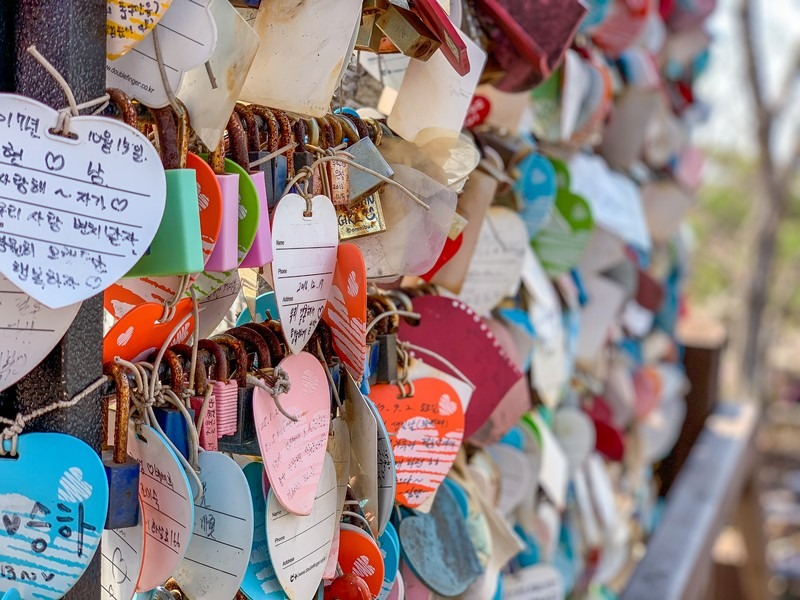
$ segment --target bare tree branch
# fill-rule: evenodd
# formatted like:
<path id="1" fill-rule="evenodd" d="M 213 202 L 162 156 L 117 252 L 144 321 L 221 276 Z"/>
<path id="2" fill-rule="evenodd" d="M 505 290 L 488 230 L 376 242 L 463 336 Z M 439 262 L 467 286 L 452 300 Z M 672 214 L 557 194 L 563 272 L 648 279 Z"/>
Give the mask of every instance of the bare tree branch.
<path id="1" fill-rule="evenodd" d="M 794 94 L 795 89 L 800 78 L 800 46 L 797 46 L 790 64 L 782 87 L 770 110 L 775 115 L 780 115 L 789 105 Z"/>
<path id="2" fill-rule="evenodd" d="M 771 112 L 766 100 L 760 77 L 759 60 L 755 31 L 756 25 L 756 17 L 754 13 L 754 0 L 741 0 L 739 7 L 739 17 L 744 41 L 745 59 L 748 78 L 759 123 L 770 120 Z"/>

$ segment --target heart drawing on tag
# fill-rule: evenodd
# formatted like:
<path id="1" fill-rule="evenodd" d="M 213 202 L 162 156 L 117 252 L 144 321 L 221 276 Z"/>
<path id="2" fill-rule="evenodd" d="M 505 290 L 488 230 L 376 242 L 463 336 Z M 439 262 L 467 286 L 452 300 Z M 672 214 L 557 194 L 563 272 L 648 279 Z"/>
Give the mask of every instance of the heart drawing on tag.
<path id="1" fill-rule="evenodd" d="M 75 116 L 69 121 L 70 133 L 76 136 L 75 140 L 49 133 L 59 119 L 56 111 L 32 99 L 9 94 L 0 94 L 0 111 L 7 120 L 4 142 L 10 151 L 0 165 L 0 195 L 4 196 L 6 215 L 0 228 L 0 271 L 19 288 L 51 308 L 60 308 L 94 296 L 125 275 L 147 250 L 158 229 L 166 201 L 166 179 L 159 155 L 144 135 L 122 122 L 98 116 Z M 59 162 L 54 155 L 62 155 L 63 165 Z"/>
<path id="2" fill-rule="evenodd" d="M 272 227 L 273 256 L 272 271 L 281 324 L 287 344 L 293 354 L 299 353 L 309 340 L 319 322 L 330 293 L 337 254 L 338 240 L 338 228 L 335 210 L 329 198 L 319 195 L 311 199 L 311 216 L 305 216 L 307 209 L 306 200 L 298 194 L 288 194 L 281 199 L 274 211 Z"/>
<path id="3" fill-rule="evenodd" d="M 279 411 L 275 401 L 267 392 L 257 386 L 254 390 L 253 410 L 257 434 L 265 468 L 271 484 L 271 491 L 286 510 L 297 515 L 307 515 L 311 513 L 324 464 L 330 424 L 330 394 L 326 375 L 323 367 L 318 360 L 309 353 L 303 352 L 296 355 L 291 355 L 282 360 L 279 367 L 287 373 L 291 386 L 289 391 L 280 395 L 279 400 L 285 411 L 298 418 L 296 422 L 289 419 Z"/>
<path id="4" fill-rule="evenodd" d="M 0 578 L 0 596 L 14 587 L 24 598 L 61 598 L 79 579 L 91 561 L 99 545 L 108 507 L 108 487 L 102 462 L 91 447 L 74 437 L 52 433 L 28 433 L 18 437 L 18 459 L 0 461 L 0 548 L 5 576 Z M 7 576 L 13 572 L 17 574 L 13 580 Z"/>
<path id="5" fill-rule="evenodd" d="M 453 464 L 464 437 L 464 415 L 457 393 L 449 384 L 434 378 L 421 378 L 413 381 L 415 394 L 409 398 L 398 398 L 399 387 L 387 383 L 371 387 L 370 397 L 377 407 L 390 435 L 395 458 L 397 483 L 396 500 L 404 506 L 415 508 L 423 504 L 440 486 Z"/>
<path id="6" fill-rule="evenodd" d="M 334 349 L 344 365 L 356 381 L 360 380 L 364 372 L 366 353 L 366 336 L 367 280 L 365 262 L 358 247 L 352 244 L 339 244 L 337 258 L 330 295 L 322 317 L 331 329 Z"/>
<path id="7" fill-rule="evenodd" d="M 363 579 L 369 587 L 373 598 L 379 597 L 384 578 L 385 568 L 380 549 L 373 538 L 360 529 L 343 524 L 340 528 L 340 542 L 338 556 L 338 564 L 344 574 L 354 574 Z"/>

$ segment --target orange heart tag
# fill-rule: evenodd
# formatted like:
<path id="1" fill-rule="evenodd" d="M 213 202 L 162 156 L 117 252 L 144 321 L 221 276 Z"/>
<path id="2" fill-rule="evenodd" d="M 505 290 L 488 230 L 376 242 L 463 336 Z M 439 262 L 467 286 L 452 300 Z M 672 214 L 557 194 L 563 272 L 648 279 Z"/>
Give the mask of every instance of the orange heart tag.
<path id="1" fill-rule="evenodd" d="M 348 371 L 356 381 L 360 381 L 364 373 L 366 354 L 366 336 L 367 280 L 365 262 L 358 246 L 351 244 L 340 244 L 338 248 L 336 264 L 331 291 L 322 317 L 332 330 L 332 338 L 334 349 Z"/>
<path id="2" fill-rule="evenodd" d="M 464 437 L 464 411 L 457 393 L 449 384 L 433 377 L 414 380 L 414 396 L 407 398 L 399 398 L 399 388 L 395 385 L 385 384 L 373 386 L 369 395 L 377 407 L 390 435 L 396 464 L 397 484 L 396 501 L 405 506 L 415 508 L 425 503 L 440 486 L 453 464 Z"/>

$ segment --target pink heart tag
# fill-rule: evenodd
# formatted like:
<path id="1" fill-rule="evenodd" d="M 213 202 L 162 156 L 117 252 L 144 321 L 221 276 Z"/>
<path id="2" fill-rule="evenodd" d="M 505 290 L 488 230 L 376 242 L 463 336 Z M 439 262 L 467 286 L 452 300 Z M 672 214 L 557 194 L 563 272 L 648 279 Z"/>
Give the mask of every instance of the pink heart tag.
<path id="1" fill-rule="evenodd" d="M 309 353 L 302 352 L 296 355 L 291 355 L 282 360 L 279 367 L 287 373 L 291 386 L 288 392 L 279 396 L 279 401 L 286 412 L 297 417 L 296 423 L 281 414 L 274 399 L 265 391 L 257 386 L 254 390 L 253 409 L 260 449 L 271 488 L 281 505 L 288 511 L 301 516 L 310 515 L 313 506 L 323 467 L 330 424 L 330 399 L 326 375 L 320 362 Z"/>
<path id="2" fill-rule="evenodd" d="M 467 411 L 464 438 L 468 438 L 482 426 L 506 394 L 523 375 L 479 316 L 463 302 L 440 296 L 429 296 L 414 299 L 413 304 L 414 311 L 422 315 L 418 325 L 411 325 L 402 320 L 398 335 L 399 339 L 425 348 L 440 355 L 461 371 L 476 387 Z M 434 367 L 449 373 L 451 368 L 440 361 L 425 354 L 425 361 Z"/>

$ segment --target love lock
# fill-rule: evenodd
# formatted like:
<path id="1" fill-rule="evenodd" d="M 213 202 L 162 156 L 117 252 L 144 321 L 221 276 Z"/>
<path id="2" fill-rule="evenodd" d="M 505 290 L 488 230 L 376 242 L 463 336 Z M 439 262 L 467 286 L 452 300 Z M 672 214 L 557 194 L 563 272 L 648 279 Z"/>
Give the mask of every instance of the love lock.
<path id="1" fill-rule="evenodd" d="M 426 62 L 441 47 L 441 42 L 425 24 L 418 15 L 407 9 L 391 4 L 374 23 L 397 48 L 403 54 L 411 58 Z"/>
<path id="2" fill-rule="evenodd" d="M 204 356 L 208 356 L 207 352 L 198 352 L 195 373 L 194 390 L 196 395 L 189 398 L 190 409 L 198 416 L 196 421 L 200 446 L 207 451 L 216 451 L 218 446 L 216 397 L 208 383 L 208 361 L 204 360 Z M 192 347 L 182 344 L 169 348 L 174 352 L 182 357 L 186 361 L 191 361 L 192 353 Z M 202 424 L 198 422 L 202 417 Z"/>
<path id="3" fill-rule="evenodd" d="M 260 150 L 248 152 L 251 162 L 256 161 L 292 143 L 290 130 L 286 132 L 282 131 L 276 114 L 268 108 L 250 104 L 249 108 L 253 114 L 262 119 L 266 132 L 266 153 Z M 282 195 L 287 183 L 287 154 L 281 154 L 261 164 L 257 168 L 264 173 L 267 195 L 267 202 L 270 210 L 275 206 Z"/>
<path id="4" fill-rule="evenodd" d="M 378 347 L 378 360 L 376 368 L 376 383 L 393 383 L 397 381 L 398 375 L 398 364 L 397 331 L 399 327 L 399 318 L 397 314 L 383 319 L 376 324 L 377 335 L 376 339 Z M 383 296 L 376 295 L 368 297 L 368 305 L 372 307 L 377 316 L 389 310 L 396 309 L 389 300 Z"/>
<path id="5" fill-rule="evenodd" d="M 188 150 L 188 116 L 184 107 L 177 116 L 171 107 L 151 109 L 159 141 L 159 147 L 166 172 L 167 190 L 166 205 L 159 229 L 148 251 L 128 273 L 126 277 L 146 277 L 179 275 L 203 272 L 204 268 L 196 175 L 195 170 L 186 168 L 186 157 Z"/>
<path id="6" fill-rule="evenodd" d="M 225 423 L 226 431 L 231 432 L 219 438 L 219 449 L 223 452 L 256 456 L 260 455 L 253 414 L 253 385 L 247 383 L 247 375 L 249 364 L 248 354 L 245 345 L 240 339 L 228 334 L 213 336 L 212 341 L 223 347 L 230 358 L 231 354 L 236 367 L 233 378 L 238 383 L 236 398 L 235 415 L 232 410 L 233 406 L 229 404 L 226 411 L 234 421 Z"/>
<path id="7" fill-rule="evenodd" d="M 107 374 L 113 377 L 116 389 L 115 430 L 113 451 L 104 449 L 102 457 L 109 488 L 109 506 L 104 529 L 119 529 L 137 526 L 139 519 L 139 463 L 127 453 L 130 394 L 130 386 L 123 368 L 117 364 L 109 364 L 105 370 Z M 103 410 L 103 423 L 104 427 L 103 440 L 105 445 L 108 438 L 108 410 Z"/>
<path id="8" fill-rule="evenodd" d="M 188 424 L 182 412 L 178 409 L 171 406 L 154 407 L 153 412 L 160 427 L 175 447 L 188 460 L 190 447 Z M 174 351 L 166 350 L 163 357 L 164 362 L 168 365 L 171 381 L 171 388 L 180 399 L 182 393 L 183 377 L 183 369 L 180 358 Z M 186 408 L 190 415 L 194 418 L 193 410 Z"/>

